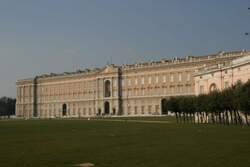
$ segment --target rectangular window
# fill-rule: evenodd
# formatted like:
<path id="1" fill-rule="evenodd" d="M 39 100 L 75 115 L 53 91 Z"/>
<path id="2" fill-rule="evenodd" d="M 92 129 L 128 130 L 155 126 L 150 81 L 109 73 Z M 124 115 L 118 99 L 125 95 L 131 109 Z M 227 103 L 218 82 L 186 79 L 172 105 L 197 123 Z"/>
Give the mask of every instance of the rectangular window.
<path id="1" fill-rule="evenodd" d="M 148 78 L 148 83 L 151 84 L 151 77 Z"/>
<path id="2" fill-rule="evenodd" d="M 182 80 L 182 74 L 180 72 L 178 75 L 179 82 L 183 81 Z"/>
<path id="3" fill-rule="evenodd" d="M 141 84 L 144 85 L 144 77 L 142 77 L 141 80 Z"/>
<path id="4" fill-rule="evenodd" d="M 137 106 L 135 106 L 134 109 L 134 111 L 135 109 L 134 114 L 137 115 Z"/>
<path id="5" fill-rule="evenodd" d="M 158 113 L 159 111 L 159 105 L 155 105 L 155 112 Z"/>
<path id="6" fill-rule="evenodd" d="M 174 87 L 172 87 L 174 86 L 170 87 L 172 95 L 174 92 Z"/>
<path id="7" fill-rule="evenodd" d="M 150 104 L 148 107 L 148 113 L 151 114 L 152 110 L 152 106 Z"/>
<path id="8" fill-rule="evenodd" d="M 117 87 L 117 80 L 115 80 L 117 79 L 113 80 L 113 83 L 114 87 Z"/>
<path id="9" fill-rule="evenodd" d="M 229 83 L 226 81 L 224 84 L 224 88 L 228 88 L 229 87 Z"/>
<path id="10" fill-rule="evenodd" d="M 170 77 L 171 82 L 174 82 L 174 75 L 172 73 Z"/>
<path id="11" fill-rule="evenodd" d="M 184 92 L 183 91 L 183 86 L 180 86 L 180 93 Z"/>
<path id="12" fill-rule="evenodd" d="M 141 114 L 144 114 L 144 106 L 141 106 Z"/>
<path id="13" fill-rule="evenodd" d="M 155 81 L 157 84 L 159 81 L 159 80 L 158 76 L 156 76 Z"/>
<path id="14" fill-rule="evenodd" d="M 128 79 L 128 86 L 131 86 L 131 81 L 132 80 Z"/>
<path id="15" fill-rule="evenodd" d="M 164 84 L 166 81 L 166 76 L 164 74 L 163 79 Z"/>
<path id="16" fill-rule="evenodd" d="M 187 81 L 190 81 L 190 73 L 187 73 Z"/>
<path id="17" fill-rule="evenodd" d="M 145 94 L 145 90 L 143 88 L 142 90 L 142 96 L 146 95 Z"/>
<path id="18" fill-rule="evenodd" d="M 203 94 L 204 92 L 204 86 L 202 84 L 200 87 L 200 94 Z"/>

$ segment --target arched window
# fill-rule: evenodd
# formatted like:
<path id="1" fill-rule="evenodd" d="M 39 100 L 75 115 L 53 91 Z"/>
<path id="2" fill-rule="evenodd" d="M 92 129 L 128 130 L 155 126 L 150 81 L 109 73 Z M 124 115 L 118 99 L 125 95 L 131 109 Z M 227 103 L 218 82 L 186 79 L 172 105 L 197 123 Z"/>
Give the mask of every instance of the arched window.
<path id="1" fill-rule="evenodd" d="M 110 97 L 111 95 L 111 84 L 109 80 L 106 80 L 105 83 L 105 87 L 104 85 L 105 89 L 103 90 L 105 90 L 104 95 L 106 97 Z"/>
<path id="2" fill-rule="evenodd" d="M 214 83 L 210 85 L 209 90 L 211 92 L 217 90 L 217 87 L 215 83 Z"/>

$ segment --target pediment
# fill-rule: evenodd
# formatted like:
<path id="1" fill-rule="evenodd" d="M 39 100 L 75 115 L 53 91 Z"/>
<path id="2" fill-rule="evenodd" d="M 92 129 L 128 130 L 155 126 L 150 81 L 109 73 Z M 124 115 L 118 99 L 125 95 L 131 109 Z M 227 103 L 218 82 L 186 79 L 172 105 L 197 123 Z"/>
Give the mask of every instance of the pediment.
<path id="1" fill-rule="evenodd" d="M 117 72 L 117 67 L 114 65 L 107 65 L 99 72 L 102 74 L 112 73 Z"/>

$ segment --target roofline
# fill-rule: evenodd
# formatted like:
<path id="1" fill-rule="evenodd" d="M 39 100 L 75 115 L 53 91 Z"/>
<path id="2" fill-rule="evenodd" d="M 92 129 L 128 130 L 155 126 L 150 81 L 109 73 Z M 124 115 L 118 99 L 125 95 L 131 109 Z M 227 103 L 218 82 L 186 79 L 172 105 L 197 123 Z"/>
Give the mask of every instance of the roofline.
<path id="1" fill-rule="evenodd" d="M 233 68 L 247 64 L 249 64 L 250 62 L 250 60 L 247 61 L 243 62 L 242 62 L 238 64 L 233 64 L 228 66 L 224 66 L 224 67 L 211 70 L 209 70 L 207 71 L 194 74 L 193 76 L 199 76 L 212 73 L 225 70 L 228 69 Z"/>
<path id="2" fill-rule="evenodd" d="M 200 56 L 195 56 L 177 57 L 173 57 L 169 59 L 162 59 L 158 61 L 150 61 L 139 63 L 121 65 L 117 65 L 113 64 L 107 65 L 101 68 L 97 68 L 91 69 L 86 68 L 85 70 L 78 70 L 74 72 L 53 73 L 39 75 L 33 78 L 21 79 L 16 81 L 16 83 L 34 80 L 35 78 L 39 79 L 56 77 L 75 76 L 85 74 L 95 74 L 101 71 L 107 67 L 107 66 L 111 66 L 125 70 L 131 70 L 137 68 L 147 68 L 151 67 L 167 65 L 174 65 L 178 64 L 195 62 L 215 58 L 220 58 L 224 57 L 238 55 L 236 54 L 250 53 L 250 51 L 244 50 L 240 50 L 242 51 L 232 51 L 226 52 L 222 51 L 215 54 L 204 55 Z M 201 59 L 203 58 L 208 58 L 206 59 Z"/>

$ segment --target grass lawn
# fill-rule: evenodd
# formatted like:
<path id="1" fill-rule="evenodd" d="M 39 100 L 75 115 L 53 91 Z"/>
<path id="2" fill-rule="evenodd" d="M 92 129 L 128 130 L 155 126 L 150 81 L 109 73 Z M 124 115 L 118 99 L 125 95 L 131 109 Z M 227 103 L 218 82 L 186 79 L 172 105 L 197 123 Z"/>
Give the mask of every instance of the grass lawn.
<path id="1" fill-rule="evenodd" d="M 90 120 L 38 120 L 0 121 L 0 167 L 69 167 L 80 163 L 89 162 L 94 164 L 98 167 L 245 167 L 250 166 L 250 127 L 214 125 L 193 125 L 189 124 L 183 125 L 178 125 L 174 123 L 172 118 L 137 118 L 141 120 L 166 121 L 171 123 L 165 123 L 122 121 L 116 121 Z"/>

